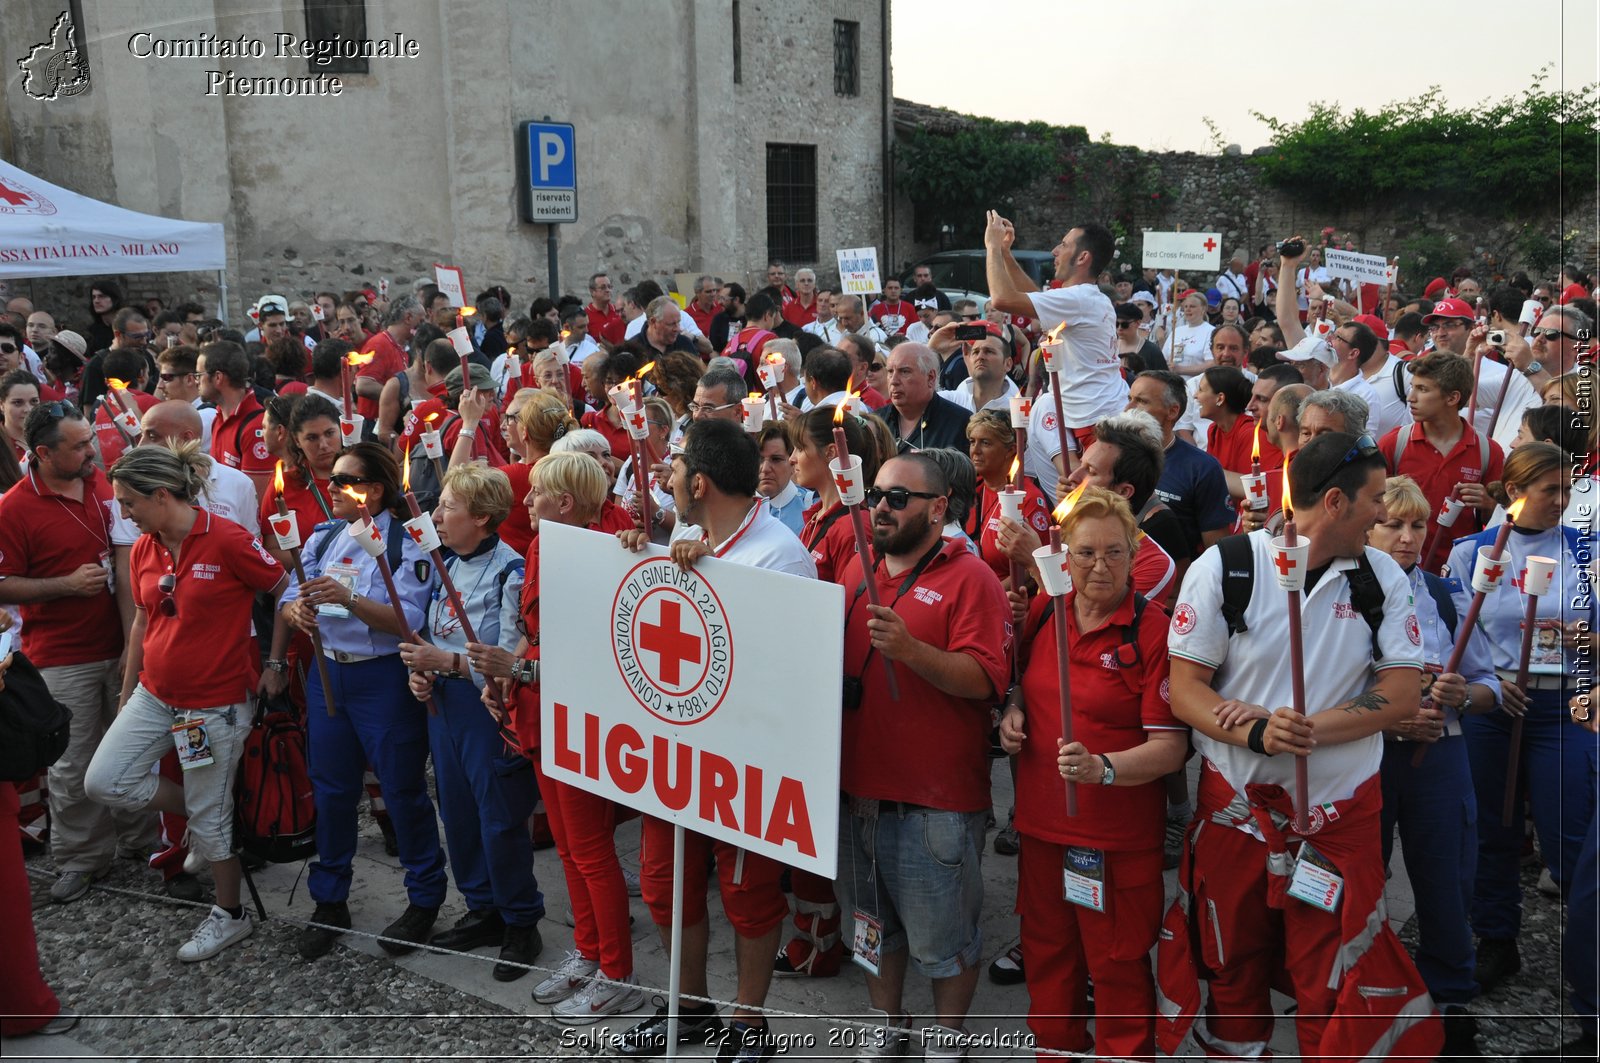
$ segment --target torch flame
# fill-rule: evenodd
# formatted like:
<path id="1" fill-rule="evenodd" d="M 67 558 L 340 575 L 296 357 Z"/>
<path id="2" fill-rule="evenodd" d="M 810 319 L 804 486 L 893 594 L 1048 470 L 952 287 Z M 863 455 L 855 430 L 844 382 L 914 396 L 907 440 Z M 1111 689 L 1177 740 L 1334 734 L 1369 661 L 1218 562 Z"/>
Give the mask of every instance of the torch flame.
<path id="1" fill-rule="evenodd" d="M 833 420 L 836 425 L 843 425 L 846 411 L 846 404 L 842 403 L 836 406 Z"/>
<path id="2" fill-rule="evenodd" d="M 463 306 L 459 312 L 462 317 L 469 317 L 474 316 L 477 312 L 475 307 L 471 306 Z"/>
<path id="3" fill-rule="evenodd" d="M 276 493 L 281 496 L 284 490 L 284 465 L 282 460 L 278 460 L 276 464 L 274 479 L 274 485 Z"/>
<path id="4" fill-rule="evenodd" d="M 1508 521 L 1514 524 L 1518 518 L 1526 502 L 1526 496 L 1517 499 L 1507 508 L 1506 515 Z"/>
<path id="5" fill-rule="evenodd" d="M 360 367 L 372 362 L 376 354 L 375 350 L 363 354 L 354 350 L 346 356 L 346 363 L 352 367 Z"/>
<path id="6" fill-rule="evenodd" d="M 119 391 L 127 390 L 129 386 L 128 382 L 117 378 L 107 378 L 106 382 L 111 389 Z"/>
<path id="7" fill-rule="evenodd" d="M 402 486 L 404 492 L 409 494 L 411 490 L 409 473 L 410 467 L 411 443 L 408 442 L 405 449 L 404 461 L 402 466 L 403 470 Z"/>
<path id="8" fill-rule="evenodd" d="M 782 356 L 775 352 L 764 355 L 764 360 L 769 364 L 775 365 L 781 363 L 785 360 Z"/>
<path id="9" fill-rule="evenodd" d="M 1285 521 L 1293 519 L 1293 510 L 1290 487 L 1289 466 L 1286 462 L 1282 470 L 1282 505 Z"/>
<path id="10" fill-rule="evenodd" d="M 760 400 L 764 399 L 763 393 L 757 391 L 753 391 L 749 393 L 748 399 L 753 400 Z"/>
<path id="11" fill-rule="evenodd" d="M 347 486 L 340 487 L 342 493 L 359 505 L 364 505 L 366 500 L 366 493 L 357 491 L 351 487 Z"/>
<path id="12" fill-rule="evenodd" d="M 560 332 L 559 338 L 564 345 L 570 335 L 570 330 L 564 329 Z"/>
<path id="13" fill-rule="evenodd" d="M 1046 335 L 1043 342 L 1055 344 L 1060 341 L 1061 334 L 1066 326 L 1066 322 L 1062 321 Z"/>
<path id="14" fill-rule="evenodd" d="M 634 379 L 642 380 L 655 368 L 655 361 L 650 361 L 641 366 L 635 375 Z"/>
<path id="15" fill-rule="evenodd" d="M 1060 502 L 1053 512 L 1052 515 L 1058 524 L 1066 519 L 1076 504 L 1088 484 L 1084 480 Z"/>
<path id="16" fill-rule="evenodd" d="M 1259 462 L 1260 458 L 1260 443 L 1261 425 L 1259 421 L 1255 425 L 1251 457 L 1252 462 Z"/>
<path id="17" fill-rule="evenodd" d="M 1020 458 L 1014 458 L 1008 472 L 1008 480 L 1014 482 L 1020 469 Z"/>
<path id="18" fill-rule="evenodd" d="M 424 418 L 424 424 L 431 427 L 434 421 L 440 417 L 440 413 L 438 411 L 431 413 Z"/>

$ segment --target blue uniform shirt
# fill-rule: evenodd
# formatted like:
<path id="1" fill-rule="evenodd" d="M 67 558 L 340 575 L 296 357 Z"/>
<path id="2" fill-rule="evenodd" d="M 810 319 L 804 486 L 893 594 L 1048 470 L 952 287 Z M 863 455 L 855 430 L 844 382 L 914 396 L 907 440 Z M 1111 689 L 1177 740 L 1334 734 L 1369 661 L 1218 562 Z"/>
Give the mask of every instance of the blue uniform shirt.
<path id="1" fill-rule="evenodd" d="M 445 563 L 479 642 L 514 652 L 522 634 L 520 627 L 520 599 L 524 580 L 525 560 L 495 535 L 490 535 L 471 556 L 447 555 Z M 424 635 L 433 645 L 453 653 L 464 653 L 468 642 L 465 632 L 439 576 L 435 572 L 431 585 L 431 599 L 428 606 L 428 626 Z M 481 688 L 484 684 L 483 677 L 469 670 L 470 679 Z"/>
<path id="2" fill-rule="evenodd" d="M 369 555 L 344 530 L 351 526 L 341 519 L 318 524 L 306 541 L 302 559 L 308 581 L 329 574 L 352 582 L 355 593 L 388 608 L 390 604 L 377 559 Z M 401 561 L 392 575 L 408 625 L 414 630 L 422 628 L 434 580 L 431 560 L 408 535 L 402 535 Z M 318 624 L 325 650 L 371 656 L 398 654 L 399 637 L 372 629 L 358 619 L 319 615 Z M 394 518 L 386 510 L 373 517 L 387 547 L 389 524 Z M 281 601 L 285 604 L 298 598 L 300 581 L 291 575 L 291 582 Z"/>
<path id="3" fill-rule="evenodd" d="M 1573 652 L 1560 648 L 1560 634 L 1553 626 L 1587 618 L 1592 631 L 1597 617 L 1589 570 L 1574 557 L 1567 538 L 1571 531 L 1559 525 L 1540 533 L 1513 529 L 1507 544 L 1509 562 L 1505 576 L 1486 598 L 1478 623 L 1490 644 L 1494 666 L 1503 671 L 1515 671 L 1519 662 L 1522 619 L 1526 607 L 1521 583 L 1528 555 L 1548 557 L 1559 561 L 1551 592 L 1539 598 L 1535 621 L 1541 625 L 1534 638 L 1530 673 L 1536 675 L 1575 675 L 1578 662 Z M 1498 526 L 1479 534 L 1457 540 L 1450 554 L 1449 573 L 1461 580 L 1461 590 L 1454 595 L 1458 611 L 1464 615 L 1472 596 L 1471 578 L 1479 547 L 1492 547 Z"/>
<path id="4" fill-rule="evenodd" d="M 1454 636 L 1439 614 L 1437 603 L 1425 585 L 1421 566 L 1414 566 L 1407 574 L 1411 586 L 1415 612 L 1422 637 L 1422 655 L 1425 680 L 1441 672 L 1453 649 Z M 1500 680 L 1494 670 L 1489 644 L 1480 627 L 1475 626 L 1468 640 L 1459 673 L 1471 684 L 1481 684 L 1492 690 L 1497 703 L 1501 696 Z M 1460 714 L 1456 708 L 1436 705 L 1445 715 L 1445 733 L 1454 735 L 1461 734 Z M 1458 635 L 1464 615 L 1464 609 L 1458 605 L 1456 622 Z M 1456 580 L 1450 579 L 1445 581 L 1454 598 Z"/>

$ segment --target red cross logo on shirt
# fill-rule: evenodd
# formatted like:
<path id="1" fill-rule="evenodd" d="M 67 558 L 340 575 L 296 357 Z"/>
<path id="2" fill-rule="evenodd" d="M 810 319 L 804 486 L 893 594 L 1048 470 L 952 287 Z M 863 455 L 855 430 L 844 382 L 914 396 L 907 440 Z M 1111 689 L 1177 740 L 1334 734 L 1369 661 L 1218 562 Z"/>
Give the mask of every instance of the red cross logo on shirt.
<path id="1" fill-rule="evenodd" d="M 1279 553 L 1274 560 L 1274 565 L 1282 576 L 1287 577 L 1292 571 L 1295 566 L 1295 561 L 1286 553 Z"/>
<path id="2" fill-rule="evenodd" d="M 1217 246 L 1216 241 L 1209 236 L 1202 246 L 1208 252 L 1213 251 Z"/>
<path id="3" fill-rule="evenodd" d="M 1503 567 L 1498 561 L 1483 569 L 1483 575 L 1485 579 L 1491 582 L 1497 582 L 1500 578 L 1504 571 Z"/>
<path id="4" fill-rule="evenodd" d="M 682 602 L 677 600 L 662 601 L 660 609 L 660 624 L 644 623 L 640 625 L 639 645 L 644 649 L 657 654 L 660 661 L 660 677 L 665 684 L 676 686 L 681 682 L 681 667 L 683 663 L 699 664 L 701 660 L 701 638 L 682 629 Z"/>
<path id="5" fill-rule="evenodd" d="M 19 206 L 32 200 L 29 194 L 11 188 L 4 183 L 0 181 L 0 200 L 4 200 L 9 206 Z"/>

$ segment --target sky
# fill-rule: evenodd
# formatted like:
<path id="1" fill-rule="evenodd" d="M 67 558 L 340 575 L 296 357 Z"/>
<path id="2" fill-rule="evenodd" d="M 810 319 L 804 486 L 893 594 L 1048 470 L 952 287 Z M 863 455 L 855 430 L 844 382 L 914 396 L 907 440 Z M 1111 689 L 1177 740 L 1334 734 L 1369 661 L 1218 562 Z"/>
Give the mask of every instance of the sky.
<path id="1" fill-rule="evenodd" d="M 1526 90 L 1541 65 L 1552 64 L 1550 85 L 1574 88 L 1600 79 L 1600 5 L 1593 0 L 1452 0 L 1447 4 L 1386 0 L 1350 0 L 1321 8 L 1308 4 L 1179 4 L 1170 0 L 1146 0 L 1139 4 L 1054 0 L 891 0 L 893 93 L 904 99 L 994 118 L 1086 126 L 1091 136 L 1150 150 L 1211 151 L 1210 117 L 1225 141 L 1249 150 L 1269 143 L 1270 129 L 1249 114 L 1253 109 L 1286 121 L 1299 121 L 1317 100 L 1374 111 L 1389 101 L 1418 96 L 1436 83 L 1454 108 Z M 1286 62 L 1308 52 L 1308 41 L 1317 53 L 1286 74 Z"/>

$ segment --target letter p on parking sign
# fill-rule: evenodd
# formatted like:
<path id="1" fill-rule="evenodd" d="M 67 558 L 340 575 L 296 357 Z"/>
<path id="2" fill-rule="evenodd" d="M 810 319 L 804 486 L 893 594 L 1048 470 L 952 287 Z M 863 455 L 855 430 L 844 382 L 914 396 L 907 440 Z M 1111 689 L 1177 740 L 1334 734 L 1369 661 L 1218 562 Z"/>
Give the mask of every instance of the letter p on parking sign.
<path id="1" fill-rule="evenodd" d="M 575 128 L 570 123 L 522 122 L 518 129 L 519 189 L 524 221 L 543 224 L 577 222 Z"/>

